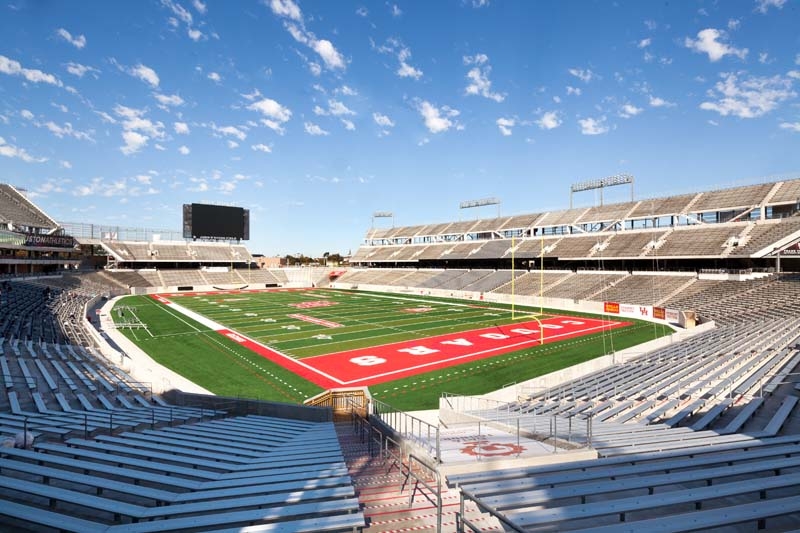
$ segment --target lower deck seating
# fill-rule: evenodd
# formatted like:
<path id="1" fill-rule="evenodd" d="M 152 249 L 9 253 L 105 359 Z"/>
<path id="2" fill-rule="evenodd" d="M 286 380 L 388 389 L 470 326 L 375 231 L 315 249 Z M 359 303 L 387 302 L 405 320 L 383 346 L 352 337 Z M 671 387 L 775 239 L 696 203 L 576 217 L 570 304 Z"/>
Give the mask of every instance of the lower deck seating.
<path id="1" fill-rule="evenodd" d="M 165 433 L 176 436 L 165 446 L 165 437 L 144 441 L 137 432 L 112 437 L 123 445 L 93 439 L 72 439 L 63 444 L 49 443 L 34 444 L 33 450 L 5 449 L 0 455 L 0 498 L 0 526 L 12 528 L 23 523 L 36 529 L 44 526 L 82 532 L 129 532 L 238 530 L 248 525 L 262 531 L 352 531 L 366 526 L 332 423 L 318 423 L 251 415 L 170 427 Z M 213 446 L 214 441 L 225 446 Z"/>

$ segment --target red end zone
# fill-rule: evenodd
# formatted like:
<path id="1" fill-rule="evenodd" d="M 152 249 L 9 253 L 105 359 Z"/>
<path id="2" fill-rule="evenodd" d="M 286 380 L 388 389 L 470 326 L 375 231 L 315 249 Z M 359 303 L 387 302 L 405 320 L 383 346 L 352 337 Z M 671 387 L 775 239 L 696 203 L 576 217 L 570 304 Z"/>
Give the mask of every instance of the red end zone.
<path id="1" fill-rule="evenodd" d="M 218 331 L 255 352 L 324 388 L 347 386 L 368 386 L 486 358 L 492 357 L 535 346 L 541 343 L 544 329 L 544 344 L 630 325 L 626 322 L 562 316 L 554 316 L 542 321 L 542 328 L 537 321 L 524 322 L 401 342 L 301 359 L 292 359 L 265 346 L 226 330 Z"/>

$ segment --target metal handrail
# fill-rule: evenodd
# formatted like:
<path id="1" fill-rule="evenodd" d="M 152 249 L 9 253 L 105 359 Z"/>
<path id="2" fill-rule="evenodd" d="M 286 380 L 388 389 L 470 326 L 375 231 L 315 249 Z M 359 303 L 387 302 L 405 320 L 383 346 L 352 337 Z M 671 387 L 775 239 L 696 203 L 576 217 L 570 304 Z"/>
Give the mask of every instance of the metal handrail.
<path id="1" fill-rule="evenodd" d="M 404 481 L 401 487 L 401 493 L 411 477 L 415 479 L 414 487 L 409 494 L 409 509 L 413 504 L 414 497 L 420 484 L 431 492 L 435 496 L 435 500 L 428 495 L 420 491 L 426 498 L 430 502 L 436 506 L 437 514 L 437 533 L 441 533 L 442 523 L 442 497 L 441 493 L 442 489 L 441 477 L 436 467 L 432 466 L 413 454 L 409 454 L 408 458 L 407 473 Z M 424 478 L 415 473 L 413 467 L 415 463 L 420 465 L 424 469 L 432 474 L 436 483 L 435 487 L 431 486 L 429 482 Z"/>

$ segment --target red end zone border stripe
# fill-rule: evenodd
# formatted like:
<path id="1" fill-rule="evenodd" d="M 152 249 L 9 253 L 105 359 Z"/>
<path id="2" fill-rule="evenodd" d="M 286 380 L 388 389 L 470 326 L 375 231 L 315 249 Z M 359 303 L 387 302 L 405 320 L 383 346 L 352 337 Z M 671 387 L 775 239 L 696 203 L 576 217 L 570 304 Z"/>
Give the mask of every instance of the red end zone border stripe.
<path id="1" fill-rule="evenodd" d="M 499 355 L 538 345 L 541 340 L 541 330 L 538 322 L 530 321 L 456 333 L 350 351 L 341 352 L 302 359 L 310 366 L 346 385 L 372 385 Z M 544 344 L 629 325 L 629 322 L 557 316 L 543 320 Z"/>

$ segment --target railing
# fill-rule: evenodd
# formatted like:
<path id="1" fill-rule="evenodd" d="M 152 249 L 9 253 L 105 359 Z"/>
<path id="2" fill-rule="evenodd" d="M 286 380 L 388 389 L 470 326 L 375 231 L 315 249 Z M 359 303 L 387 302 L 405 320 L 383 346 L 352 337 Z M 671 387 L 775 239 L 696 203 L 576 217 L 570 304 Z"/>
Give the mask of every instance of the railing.
<path id="1" fill-rule="evenodd" d="M 304 401 L 304 405 L 312 407 L 325 407 L 331 409 L 335 418 L 344 416 L 348 416 L 354 411 L 364 418 L 368 415 L 370 399 L 368 391 L 363 388 L 357 388 L 353 389 L 333 389 L 325 391 L 315 396 Z"/>
<path id="2" fill-rule="evenodd" d="M 403 438 L 422 447 L 436 464 L 441 463 L 440 434 L 438 425 L 433 425 L 412 415 L 394 408 L 389 404 L 373 399 L 372 404 L 372 415 Z"/>
<path id="3" fill-rule="evenodd" d="M 411 478 L 414 478 L 414 487 L 409 494 L 409 508 L 413 505 L 414 497 L 420 484 L 430 492 L 429 494 L 419 491 L 431 503 L 436 506 L 437 516 L 437 533 L 441 533 L 442 527 L 442 484 L 441 477 L 436 467 L 428 464 L 424 461 L 412 454 L 408 457 L 407 473 L 404 481 L 401 487 L 401 493 Z M 414 464 L 418 465 L 434 479 L 435 485 L 431 485 L 429 481 L 414 471 Z"/>
<path id="4" fill-rule="evenodd" d="M 469 521 L 465 516 L 465 500 L 471 500 L 476 505 L 481 512 L 489 514 L 501 522 L 507 531 L 513 531 L 519 533 L 525 533 L 525 530 L 521 529 L 515 524 L 511 522 L 501 513 L 494 507 L 485 505 L 481 500 L 461 487 L 460 492 L 460 508 L 456 515 L 456 531 L 459 533 L 465 533 L 465 526 L 470 528 L 470 531 L 477 533 L 482 533 L 483 529 Z"/>
<path id="5" fill-rule="evenodd" d="M 553 453 L 557 453 L 559 447 L 572 449 L 592 446 L 593 416 L 584 417 L 575 415 L 558 415 L 553 413 L 532 411 L 524 412 L 516 409 L 513 404 L 484 398 L 457 395 L 444 393 L 442 397 L 443 407 L 451 410 L 456 414 L 455 418 L 463 417 L 463 422 L 456 422 L 449 425 L 456 425 L 460 423 L 477 424 L 479 433 L 484 425 L 517 437 L 518 446 L 521 436 L 549 442 L 553 447 Z M 549 398 L 560 404 L 562 398 Z"/>
<path id="6" fill-rule="evenodd" d="M 417 491 L 431 502 L 436 508 L 437 525 L 436 532 L 440 533 L 442 529 L 442 480 L 437 468 L 438 461 L 432 465 L 415 454 L 409 453 L 406 460 L 403 443 L 387 434 L 398 430 L 384 427 L 385 422 L 373 416 L 361 416 L 352 404 L 351 415 L 353 431 L 360 436 L 362 442 L 367 441 L 369 457 L 380 456 L 385 466 L 388 462 L 387 474 L 395 466 L 405 478 L 401 486 L 401 493 L 412 478 L 414 479 L 414 487 L 409 493 L 408 506 L 412 506 Z M 414 466 L 428 473 L 426 477 L 417 473 Z M 418 489 L 420 485 L 428 490 L 428 494 Z"/>

